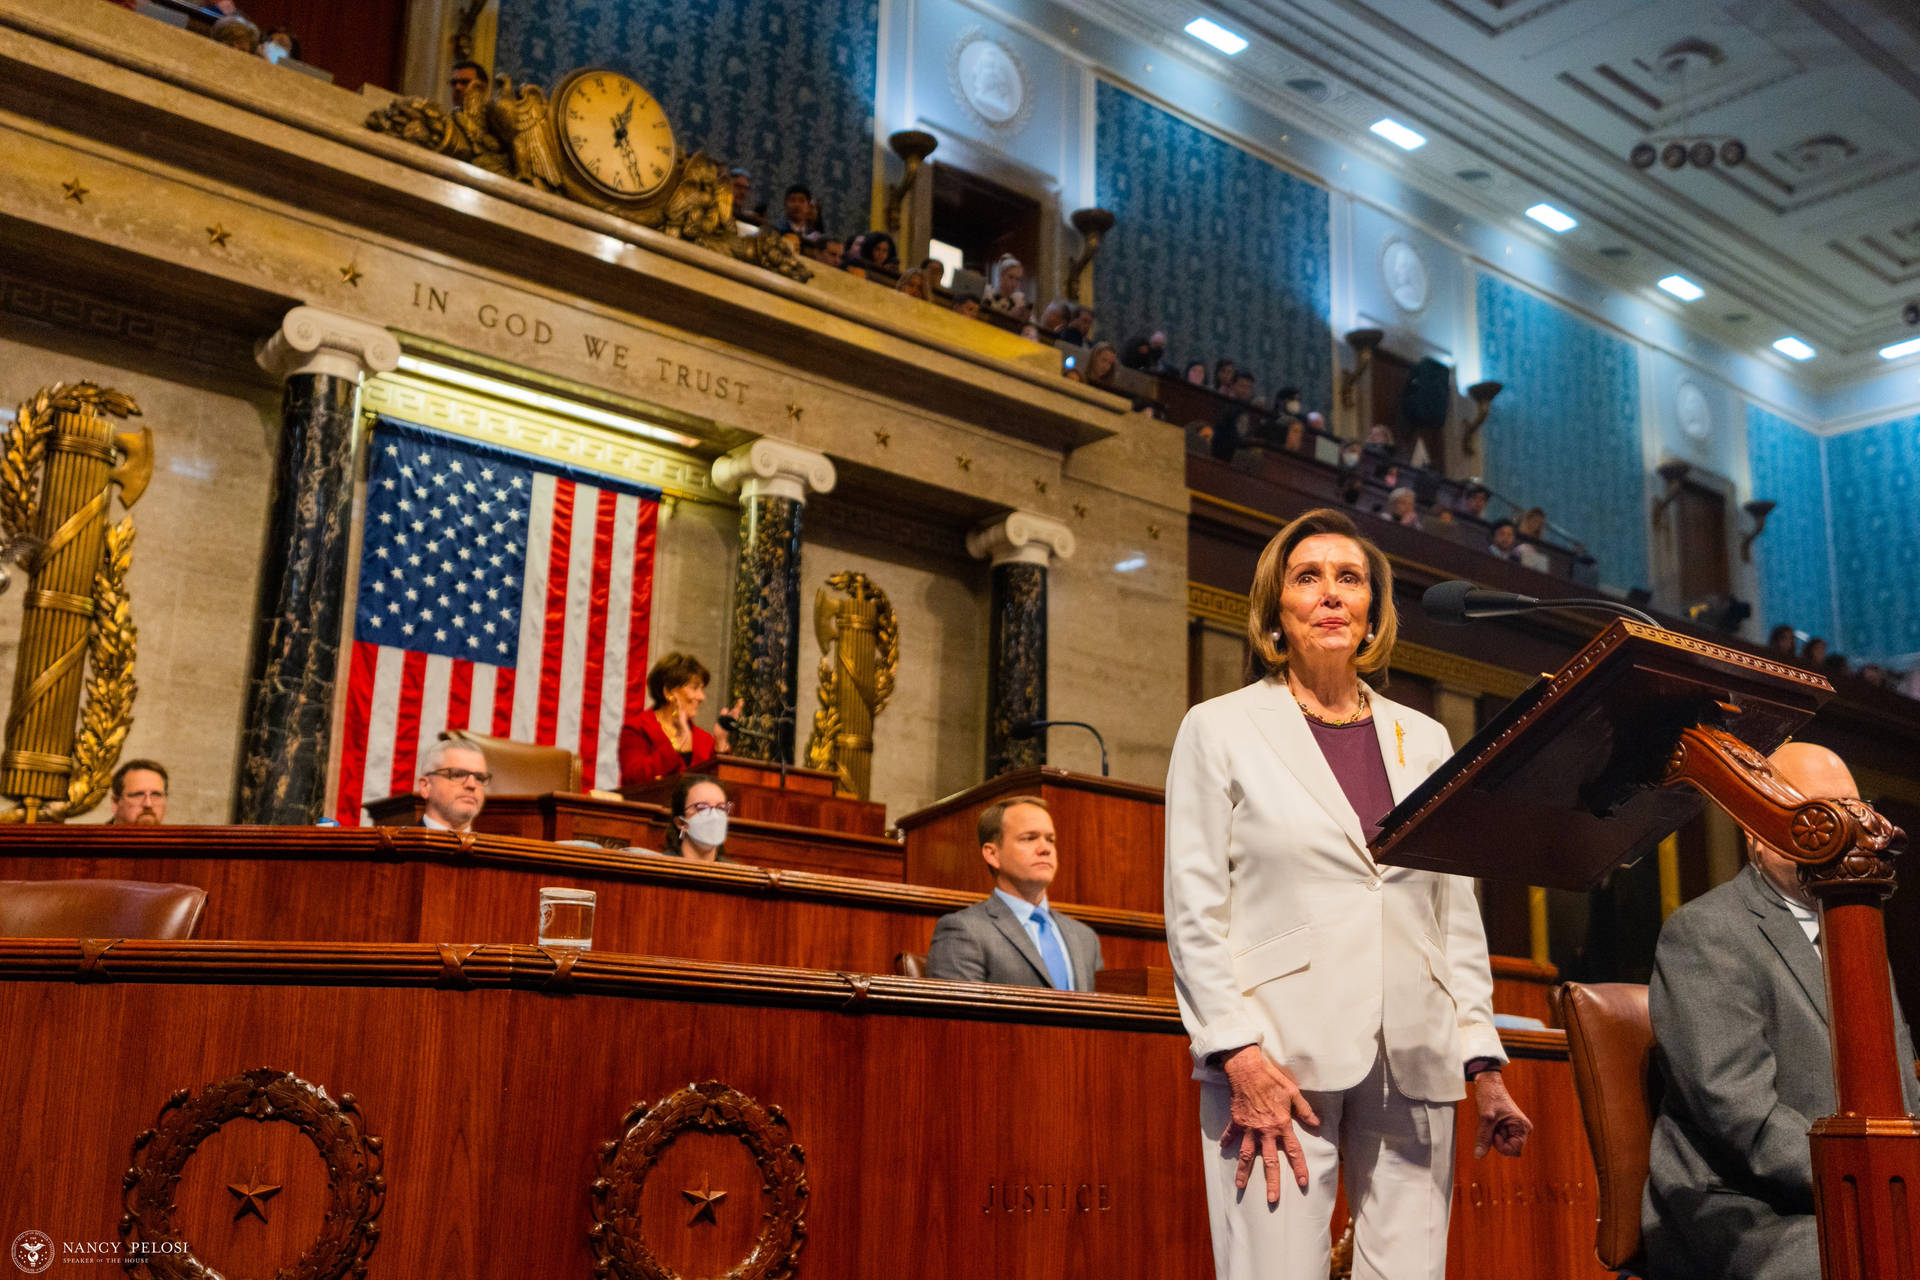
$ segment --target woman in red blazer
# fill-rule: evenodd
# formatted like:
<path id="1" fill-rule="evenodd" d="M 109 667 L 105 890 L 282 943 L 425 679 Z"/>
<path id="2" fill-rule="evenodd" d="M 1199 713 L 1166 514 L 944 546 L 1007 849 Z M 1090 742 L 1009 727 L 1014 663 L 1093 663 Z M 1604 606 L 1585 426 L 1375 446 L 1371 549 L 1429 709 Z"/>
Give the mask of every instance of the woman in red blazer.
<path id="1" fill-rule="evenodd" d="M 710 734 L 693 723 L 695 716 L 705 699 L 710 673 L 694 656 L 674 651 L 653 666 L 647 681 L 653 707 L 636 722 L 623 727 L 620 743 L 621 784 L 627 787 L 705 767 L 717 754 L 730 749 L 727 732 L 721 728 Z M 737 714 L 741 707 L 738 702 L 728 714 Z"/>

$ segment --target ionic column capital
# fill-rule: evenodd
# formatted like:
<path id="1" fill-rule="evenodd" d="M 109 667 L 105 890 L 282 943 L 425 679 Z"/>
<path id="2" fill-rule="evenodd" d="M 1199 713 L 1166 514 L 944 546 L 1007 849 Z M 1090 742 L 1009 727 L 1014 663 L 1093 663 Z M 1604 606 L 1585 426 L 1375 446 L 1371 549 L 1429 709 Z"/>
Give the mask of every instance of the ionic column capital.
<path id="1" fill-rule="evenodd" d="M 1017 510 L 968 533 L 966 541 L 967 549 L 975 558 L 989 558 L 994 567 L 1010 563 L 1028 563 L 1046 567 L 1055 559 L 1065 561 L 1073 556 L 1077 541 L 1072 530 L 1064 523 L 1034 512 Z"/>
<path id="2" fill-rule="evenodd" d="M 804 504 L 809 493 L 831 492 L 837 480 L 834 465 L 826 455 L 777 438 L 762 437 L 720 456 L 712 465 L 712 477 L 717 487 L 726 492 L 738 491 L 743 502 L 759 497 L 787 498 Z"/>
<path id="3" fill-rule="evenodd" d="M 300 374 L 328 375 L 358 381 L 368 374 L 390 371 L 397 366 L 401 353 L 397 340 L 385 328 L 357 319 L 305 305 L 293 308 L 284 317 L 279 328 L 256 343 L 256 361 L 269 372 L 283 379 Z"/>

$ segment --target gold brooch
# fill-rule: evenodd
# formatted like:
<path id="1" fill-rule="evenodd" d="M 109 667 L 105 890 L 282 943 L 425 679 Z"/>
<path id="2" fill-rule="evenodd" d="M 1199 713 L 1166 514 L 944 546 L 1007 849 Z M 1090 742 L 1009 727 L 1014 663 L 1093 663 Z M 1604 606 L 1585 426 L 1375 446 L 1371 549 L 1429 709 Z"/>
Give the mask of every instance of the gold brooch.
<path id="1" fill-rule="evenodd" d="M 1404 743 L 1405 735 L 1404 727 L 1400 721 L 1396 720 L 1394 727 L 1398 762 L 1401 766 L 1405 765 Z"/>

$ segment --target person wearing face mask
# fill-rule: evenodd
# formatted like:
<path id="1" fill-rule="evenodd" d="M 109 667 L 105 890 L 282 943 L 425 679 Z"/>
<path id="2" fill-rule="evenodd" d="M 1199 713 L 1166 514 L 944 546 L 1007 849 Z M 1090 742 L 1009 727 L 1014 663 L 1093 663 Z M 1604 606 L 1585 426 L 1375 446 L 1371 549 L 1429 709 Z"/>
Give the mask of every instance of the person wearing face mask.
<path id="1" fill-rule="evenodd" d="M 1330 1218 L 1342 1173 L 1354 1214 L 1355 1280 L 1440 1280 L 1445 1275 L 1457 1102 L 1472 1091 L 1478 1120 L 1475 1154 L 1519 1155 L 1532 1126 L 1505 1089 L 1485 933 L 1470 879 L 1376 863 L 1368 847 L 1389 811 L 1453 753 L 1447 730 L 1432 718 L 1389 700 L 1360 679 L 1387 671 L 1397 630 L 1390 563 L 1343 512 L 1320 508 L 1294 519 L 1260 554 L 1250 592 L 1248 686 L 1190 709 L 1173 744 L 1166 784 L 1165 919 L 1179 1007 L 1192 1041 L 1207 1201 L 1218 1280 L 1269 1280 L 1328 1274 Z M 1263 1165 L 1264 1195 L 1252 1172 Z"/>
<path id="2" fill-rule="evenodd" d="M 670 825 L 663 853 L 695 862 L 731 861 L 724 849 L 732 805 L 724 789 L 717 781 L 702 775 L 688 773 L 682 775 L 670 802 Z"/>
<path id="3" fill-rule="evenodd" d="M 711 734 L 693 722 L 706 697 L 710 673 L 694 655 L 673 651 L 660 660 L 650 671 L 647 682 L 652 704 L 650 712 L 623 727 L 620 742 L 621 786 L 637 785 L 705 767 L 717 755 L 730 749 L 728 731 L 718 726 Z M 737 716 L 742 705 L 738 700 L 723 716 Z"/>

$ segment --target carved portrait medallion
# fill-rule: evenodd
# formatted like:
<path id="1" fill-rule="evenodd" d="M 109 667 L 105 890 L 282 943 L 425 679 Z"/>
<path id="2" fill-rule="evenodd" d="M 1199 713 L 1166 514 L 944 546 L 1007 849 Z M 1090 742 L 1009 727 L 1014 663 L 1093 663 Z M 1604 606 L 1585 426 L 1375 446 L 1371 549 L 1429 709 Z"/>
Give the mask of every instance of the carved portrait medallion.
<path id="1" fill-rule="evenodd" d="M 1424 309 L 1429 298 L 1430 280 L 1425 262 L 1418 250 L 1405 240 L 1394 237 L 1387 240 L 1381 249 L 1380 264 L 1383 283 L 1391 299 L 1401 310 L 1411 313 Z"/>
<path id="2" fill-rule="evenodd" d="M 950 50 L 948 62 L 949 82 L 957 100 L 980 125 L 997 134 L 1009 136 L 1019 133 L 1030 119 L 1033 108 L 1032 87 L 1022 62 L 1012 50 L 977 26 L 962 32 Z"/>
<path id="3" fill-rule="evenodd" d="M 1712 407 L 1705 392 L 1696 382 L 1682 379 L 1675 392 L 1675 419 L 1686 438 L 1702 443 L 1710 437 L 1714 427 Z"/>

